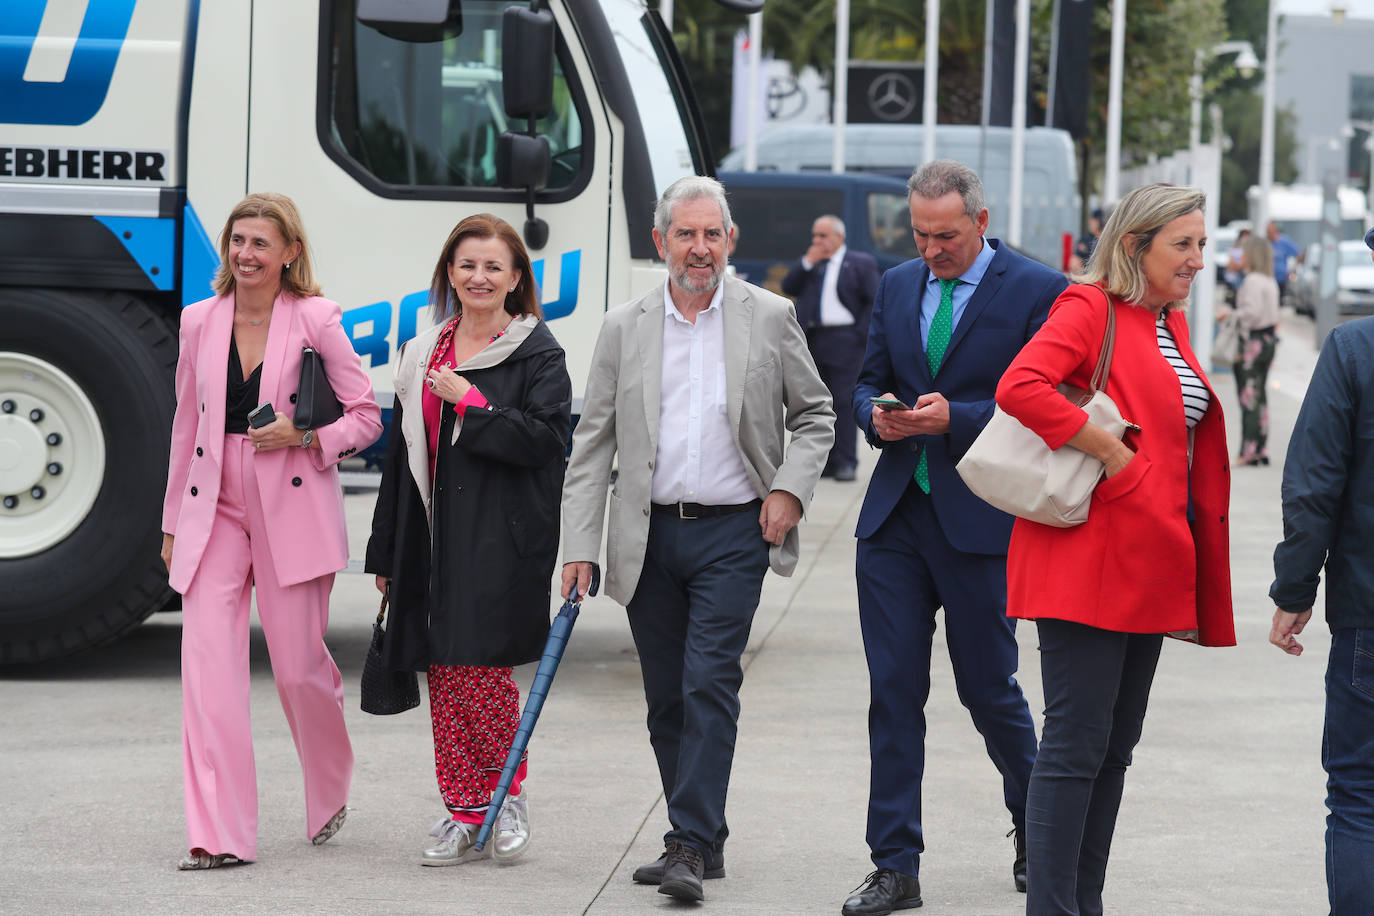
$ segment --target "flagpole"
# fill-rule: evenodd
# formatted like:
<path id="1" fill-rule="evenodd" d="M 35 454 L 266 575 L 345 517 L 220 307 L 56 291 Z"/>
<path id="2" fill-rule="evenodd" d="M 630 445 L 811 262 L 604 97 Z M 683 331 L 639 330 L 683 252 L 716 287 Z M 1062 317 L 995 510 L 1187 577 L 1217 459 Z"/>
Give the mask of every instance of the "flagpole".
<path id="1" fill-rule="evenodd" d="M 836 41 L 833 86 L 834 90 L 832 123 L 833 127 L 832 172 L 843 173 L 845 169 L 845 138 L 847 118 L 847 73 L 849 61 L 849 0 L 836 0 Z"/>
<path id="2" fill-rule="evenodd" d="M 747 116 L 745 154 L 745 172 L 757 172 L 758 131 L 760 119 L 759 102 L 762 25 L 762 12 L 749 14 L 748 85 Z"/>

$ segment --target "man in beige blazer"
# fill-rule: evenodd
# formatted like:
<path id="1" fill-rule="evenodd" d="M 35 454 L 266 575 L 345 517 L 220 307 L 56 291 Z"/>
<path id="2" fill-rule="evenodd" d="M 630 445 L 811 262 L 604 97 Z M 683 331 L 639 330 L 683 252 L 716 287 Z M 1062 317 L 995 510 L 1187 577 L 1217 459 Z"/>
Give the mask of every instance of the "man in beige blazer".
<path id="1" fill-rule="evenodd" d="M 640 659 L 648 710 L 648 726 L 672 822 L 662 858 L 635 871 L 634 879 L 682 900 L 702 900 L 702 877 L 723 877 L 724 811 L 739 711 L 740 663 L 767 568 L 790 576 L 799 558 L 798 524 L 833 442 L 835 415 L 789 301 L 724 273 L 732 222 L 722 186 L 712 178 L 688 177 L 673 183 L 657 204 L 653 237 L 670 275 L 665 285 L 608 312 L 596 345 L 564 490 L 564 598 L 574 586 L 585 595 L 600 551 L 612 464 L 619 457 L 606 540 L 606 590 L 626 608 Z"/>

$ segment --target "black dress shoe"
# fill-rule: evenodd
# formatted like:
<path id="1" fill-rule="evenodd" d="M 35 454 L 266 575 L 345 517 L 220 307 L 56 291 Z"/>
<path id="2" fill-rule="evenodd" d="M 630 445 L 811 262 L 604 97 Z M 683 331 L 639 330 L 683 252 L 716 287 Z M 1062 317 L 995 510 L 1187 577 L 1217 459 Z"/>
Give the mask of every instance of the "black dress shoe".
<path id="1" fill-rule="evenodd" d="M 866 877 L 862 886 L 845 901 L 841 911 L 844 916 L 882 916 L 897 910 L 910 909 L 922 906 L 918 878 L 885 868 L 879 868 Z"/>
<path id="2" fill-rule="evenodd" d="M 1026 893 L 1027 887 L 1027 860 L 1025 827 L 1013 829 L 1007 836 L 1014 836 L 1015 852 L 1013 867 L 1013 876 L 1015 888 L 1019 893 Z"/>
<path id="3" fill-rule="evenodd" d="M 838 482 L 853 482 L 856 478 L 856 469 L 852 466 L 848 466 L 837 469 L 834 474 L 834 479 Z"/>
<path id="4" fill-rule="evenodd" d="M 662 881 L 668 855 L 666 848 L 664 853 L 653 862 L 640 866 L 634 871 L 632 878 L 635 883 L 658 886 Z M 710 879 L 724 878 L 725 872 L 723 850 L 712 850 L 707 852 L 704 863 L 704 879 Z"/>
<path id="5" fill-rule="evenodd" d="M 675 841 L 670 841 L 662 880 L 657 892 L 688 902 L 698 902 L 704 899 L 702 884 L 704 873 L 704 862 L 702 854 L 694 847 Z"/>

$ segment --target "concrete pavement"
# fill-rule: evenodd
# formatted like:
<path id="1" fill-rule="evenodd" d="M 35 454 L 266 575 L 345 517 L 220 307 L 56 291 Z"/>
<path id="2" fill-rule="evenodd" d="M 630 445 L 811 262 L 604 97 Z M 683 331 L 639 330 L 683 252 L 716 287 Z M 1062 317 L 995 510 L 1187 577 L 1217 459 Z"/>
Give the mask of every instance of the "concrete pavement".
<path id="1" fill-rule="evenodd" d="M 428 828 L 440 817 L 426 709 L 380 719 L 358 712 L 358 678 L 377 601 L 369 577 L 351 575 L 337 581 L 329 642 L 343 671 L 357 763 L 349 820 L 337 838 L 317 849 L 306 840 L 299 770 L 273 687 L 260 631 L 254 629 L 254 731 L 261 796 L 260 860 L 251 866 L 205 873 L 177 873 L 172 866 L 184 849 L 180 775 L 178 614 L 161 615 L 120 643 L 55 664 L 0 672 L 0 913 L 236 912 L 610 914 L 689 909 L 629 880 L 632 868 L 659 855 L 667 820 L 646 732 L 637 661 L 622 610 L 605 598 L 588 600 L 532 745 L 529 787 L 534 838 L 529 856 L 510 868 L 487 861 L 436 870 L 417 866 Z M 1323 778 L 1319 760 L 1326 627 L 1313 624 L 1302 659 L 1287 658 L 1267 644 L 1272 549 L 1280 536 L 1279 464 L 1313 357 L 1305 323 L 1290 320 L 1273 377 L 1273 467 L 1236 470 L 1232 501 L 1232 564 L 1239 648 L 1207 650 L 1166 640 L 1146 728 L 1127 782 L 1105 895 L 1109 913 L 1324 913 Z M 750 644 L 731 797 L 726 879 L 706 882 L 706 911 L 725 914 L 832 914 L 871 868 L 864 840 L 867 681 L 855 605 L 853 527 L 873 455 L 865 454 L 858 484 L 822 482 L 803 532 L 803 563 L 792 579 L 768 576 Z M 1010 825 L 996 773 L 956 696 L 941 633 L 937 632 L 924 795 L 927 850 L 921 863 L 925 913 L 1008 914 L 1023 912 L 1024 898 L 1012 890 Z M 1021 626 L 1022 682 L 1038 724 L 1042 707 L 1034 626 Z M 355 555 L 361 555 L 371 511 L 370 496 L 348 497 Z M 1229 374 L 1213 379 L 1235 430 L 1236 406 Z"/>

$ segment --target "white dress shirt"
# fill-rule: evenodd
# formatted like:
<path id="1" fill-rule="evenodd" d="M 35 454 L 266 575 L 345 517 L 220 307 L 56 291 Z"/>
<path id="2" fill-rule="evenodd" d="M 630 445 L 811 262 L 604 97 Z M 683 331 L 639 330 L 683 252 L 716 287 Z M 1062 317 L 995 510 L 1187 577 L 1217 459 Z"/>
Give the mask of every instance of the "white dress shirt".
<path id="1" fill-rule="evenodd" d="M 724 350 L 723 285 L 717 287 L 708 307 L 697 314 L 695 323 L 689 321 L 677 310 L 666 283 L 659 413 L 659 431 L 652 483 L 652 502 L 662 504 L 688 502 L 709 505 L 745 504 L 757 498 L 730 428 Z"/>
<path id="2" fill-rule="evenodd" d="M 852 312 L 842 304 L 838 296 L 837 289 L 838 276 L 847 250 L 846 245 L 841 245 L 828 259 L 822 283 L 820 302 L 820 323 L 824 326 L 842 326 L 853 325 L 855 321 Z"/>

